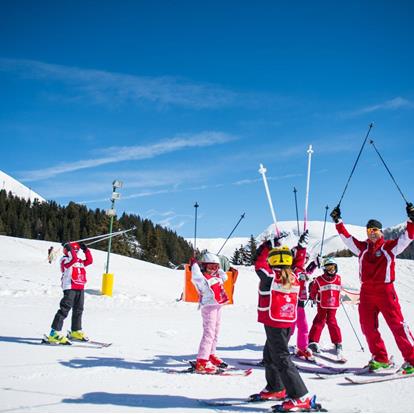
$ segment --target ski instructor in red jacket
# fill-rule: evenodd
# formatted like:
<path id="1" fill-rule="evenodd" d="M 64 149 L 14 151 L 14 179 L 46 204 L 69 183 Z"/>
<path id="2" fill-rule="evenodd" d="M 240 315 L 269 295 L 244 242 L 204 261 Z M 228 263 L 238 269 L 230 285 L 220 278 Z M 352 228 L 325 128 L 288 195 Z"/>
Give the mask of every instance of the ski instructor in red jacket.
<path id="1" fill-rule="evenodd" d="M 368 367 L 373 371 L 383 368 L 388 368 L 392 364 L 388 357 L 386 347 L 378 329 L 378 315 L 381 313 L 393 334 L 399 349 L 405 361 L 400 370 L 404 373 L 414 373 L 414 338 L 407 324 L 404 320 L 396 291 L 394 287 L 395 273 L 395 257 L 405 250 L 414 238 L 414 207 L 412 203 L 407 203 L 407 211 L 408 219 L 405 231 L 396 239 L 384 240 L 381 223 L 374 219 L 369 220 L 366 226 L 367 230 L 367 239 L 362 242 L 349 234 L 341 219 L 341 212 L 339 206 L 335 207 L 330 215 L 336 224 L 336 228 L 343 242 L 359 259 L 359 272 L 361 284 L 359 311 L 360 322 L 362 331 L 366 338 L 372 357 Z"/>

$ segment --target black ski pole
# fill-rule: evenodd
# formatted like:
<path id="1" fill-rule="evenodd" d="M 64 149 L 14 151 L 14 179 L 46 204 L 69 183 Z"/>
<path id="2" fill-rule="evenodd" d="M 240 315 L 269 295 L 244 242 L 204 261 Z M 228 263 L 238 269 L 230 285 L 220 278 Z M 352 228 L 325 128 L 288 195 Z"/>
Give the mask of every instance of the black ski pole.
<path id="1" fill-rule="evenodd" d="M 199 205 L 196 201 L 194 205 L 195 211 L 195 220 L 194 237 L 194 258 L 196 254 L 196 245 L 197 227 L 197 210 L 199 206 Z"/>
<path id="2" fill-rule="evenodd" d="M 322 238 L 321 243 L 320 256 L 322 257 L 323 248 L 325 233 L 326 224 L 327 218 L 327 213 L 329 208 L 328 204 L 325 208 L 325 214 L 323 230 Z"/>
<path id="3" fill-rule="evenodd" d="M 224 247 L 227 242 L 235 230 L 238 226 L 242 219 L 244 219 L 245 215 L 245 213 L 243 213 L 235 226 L 219 250 L 216 254 L 219 255 L 219 254 Z"/>
<path id="4" fill-rule="evenodd" d="M 362 351 L 364 352 L 364 349 L 357 334 L 351 321 L 346 310 L 342 301 L 341 299 L 341 304 L 344 311 L 352 329 L 358 341 Z"/>
<path id="5" fill-rule="evenodd" d="M 295 201 L 296 215 L 297 226 L 298 234 L 298 238 L 300 235 L 299 221 L 298 212 L 297 195 L 297 191 L 295 187 L 294 186 L 294 191 L 293 189 Z"/>
<path id="6" fill-rule="evenodd" d="M 351 178 L 355 170 L 357 164 L 359 160 L 360 156 L 368 138 L 370 132 L 373 126 L 373 124 L 372 122 L 369 126 L 368 132 L 367 133 L 360 150 L 358 155 L 351 172 L 349 177 L 342 194 L 338 204 L 337 207 L 340 207 L 342 200 L 346 191 Z"/>
<path id="7" fill-rule="evenodd" d="M 391 172 L 385 162 L 381 155 L 377 149 L 375 145 L 373 140 L 370 140 L 370 144 L 372 145 L 379 157 L 386 169 L 390 176 L 397 188 L 405 202 L 408 204 L 408 202 L 401 190 L 394 178 Z"/>

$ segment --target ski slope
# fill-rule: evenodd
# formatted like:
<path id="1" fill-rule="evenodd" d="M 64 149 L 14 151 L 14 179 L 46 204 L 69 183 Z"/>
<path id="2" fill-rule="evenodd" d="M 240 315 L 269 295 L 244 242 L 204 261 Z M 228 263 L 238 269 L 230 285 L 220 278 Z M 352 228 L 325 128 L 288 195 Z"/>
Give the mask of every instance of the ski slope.
<path id="1" fill-rule="evenodd" d="M 184 273 L 118 255 L 111 255 L 111 271 L 115 274 L 114 297 L 101 296 L 100 291 L 106 256 L 105 252 L 93 251 L 95 262 L 89 267 L 83 328 L 92 339 L 113 342 L 112 346 L 105 349 L 90 349 L 71 347 L 55 347 L 39 345 L 40 337 L 48 331 L 62 295 L 57 260 L 50 265 L 47 261 L 47 249 L 51 245 L 60 250 L 59 244 L 0 236 L 0 412 L 182 412 L 186 413 L 227 412 L 262 412 L 275 403 L 233 407 L 207 407 L 199 403 L 198 399 L 242 398 L 259 391 L 265 384 L 264 371 L 258 367 L 250 377 L 216 377 L 186 374 L 178 375 L 165 373 L 164 369 L 184 366 L 183 360 L 195 358 L 201 336 L 201 317 L 196 304 L 177 302 L 183 287 Z M 366 385 L 348 385 L 339 378 L 324 380 L 315 379 L 313 374 L 302 374 L 307 387 L 330 412 L 412 412 L 412 394 L 414 379 Z M 235 293 L 235 305 L 225 307 L 218 352 L 228 363 L 235 364 L 242 359 L 259 360 L 265 339 L 263 326 L 256 322 L 257 278 L 252 268 L 240 267 Z M 396 286 L 405 317 L 410 326 L 414 328 L 414 261 L 397 260 L 397 279 Z M 344 312 L 341 308 L 338 317 L 344 339 L 344 351 L 348 359 L 347 366 L 363 366 L 371 358 L 368 349 L 362 352 Z M 340 272 L 347 286 L 358 287 L 357 262 L 355 258 L 338 259 Z M 390 332 L 381 318 L 381 331 L 389 350 L 399 365 L 403 362 Z M 350 304 L 346 310 L 365 348 L 367 348 L 358 324 L 357 309 Z M 330 342 L 325 328 L 321 342 L 322 346 L 329 346 Z M 307 307 L 309 323 L 315 314 L 315 308 Z M 67 318 L 64 329 L 71 328 Z"/>

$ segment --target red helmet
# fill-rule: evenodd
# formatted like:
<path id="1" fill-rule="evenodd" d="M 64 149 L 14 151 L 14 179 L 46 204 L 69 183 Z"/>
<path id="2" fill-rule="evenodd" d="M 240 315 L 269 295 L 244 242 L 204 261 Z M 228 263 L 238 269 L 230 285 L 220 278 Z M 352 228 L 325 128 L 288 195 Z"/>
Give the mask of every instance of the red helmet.
<path id="1" fill-rule="evenodd" d="M 78 252 L 80 250 L 80 246 L 78 242 L 71 242 L 69 243 L 72 249 L 76 252 Z M 68 254 L 68 250 L 65 248 L 64 247 L 63 252 L 66 256 Z"/>

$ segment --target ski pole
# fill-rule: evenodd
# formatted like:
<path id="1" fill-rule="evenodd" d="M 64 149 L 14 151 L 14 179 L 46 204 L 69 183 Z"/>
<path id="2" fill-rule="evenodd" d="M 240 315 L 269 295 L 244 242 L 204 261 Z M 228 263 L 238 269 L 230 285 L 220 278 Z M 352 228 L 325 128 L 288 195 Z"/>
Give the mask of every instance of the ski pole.
<path id="1" fill-rule="evenodd" d="M 245 215 L 245 213 L 243 213 L 235 226 L 219 250 L 216 254 L 216 255 L 220 255 L 219 254 L 231 236 L 235 230 L 238 226 L 242 219 L 244 219 Z"/>
<path id="2" fill-rule="evenodd" d="M 342 200 L 346 191 L 351 178 L 355 170 L 357 164 L 359 160 L 360 156 L 368 138 L 370 132 L 374 124 L 372 122 L 369 126 L 368 132 L 367 133 L 360 150 L 356 160 L 352 169 L 349 177 L 342 194 L 338 204 L 337 207 L 340 207 Z"/>
<path id="3" fill-rule="evenodd" d="M 111 237 L 115 237 L 120 236 L 128 232 L 136 229 L 136 227 L 133 227 L 133 228 L 123 231 L 121 231 L 113 233 L 110 234 L 97 240 L 95 240 L 89 243 L 86 243 L 87 246 L 89 246 L 93 244 L 101 242 L 110 238 Z"/>
<path id="4" fill-rule="evenodd" d="M 298 238 L 300 234 L 299 223 L 298 210 L 297 199 L 297 191 L 295 187 L 294 188 L 293 192 L 294 192 L 295 203 L 296 215 L 297 226 L 298 234 Z"/>
<path id="5" fill-rule="evenodd" d="M 397 188 L 402 197 L 407 204 L 408 204 L 408 202 L 394 178 L 391 172 L 385 162 L 381 155 L 377 149 L 375 145 L 373 140 L 370 140 L 370 144 L 372 145 L 379 157 L 386 169 L 390 176 Z"/>
<path id="6" fill-rule="evenodd" d="M 266 175 L 267 169 L 262 165 L 264 164 L 260 164 L 259 172 L 262 176 L 269 204 L 269 205 L 273 219 L 275 228 L 275 233 L 276 237 L 279 237 L 280 233 L 280 232 L 277 226 L 277 222 L 275 213 L 268 185 Z"/>
<path id="7" fill-rule="evenodd" d="M 309 145 L 309 147 L 307 151 L 308 155 L 308 161 L 307 178 L 306 193 L 305 202 L 304 223 L 304 231 L 306 231 L 307 225 L 308 205 L 309 197 L 310 181 L 311 161 L 312 153 L 314 152 L 312 149 L 312 145 Z"/>
<path id="8" fill-rule="evenodd" d="M 364 352 L 364 349 L 356 332 L 352 323 L 344 306 L 342 301 L 341 299 L 341 304 L 344 311 L 346 315 L 352 329 L 357 339 L 362 351 Z"/>
<path id="9" fill-rule="evenodd" d="M 325 232 L 327 217 L 327 213 L 329 208 L 328 204 L 325 208 L 325 214 L 323 230 L 322 238 L 321 243 L 320 256 L 322 257 L 323 248 Z"/>
<path id="10" fill-rule="evenodd" d="M 136 226 L 134 226 L 129 229 L 115 232 L 108 233 L 100 235 L 90 237 L 74 241 L 74 242 L 78 242 L 77 243 L 91 240 L 101 238 L 106 238 L 108 237 L 117 235 L 121 233 L 125 233 L 136 229 Z"/>
<path id="11" fill-rule="evenodd" d="M 196 254 L 196 244 L 197 226 L 197 210 L 199 206 L 199 205 L 196 201 L 194 205 L 195 211 L 195 220 L 194 237 L 194 258 Z"/>

